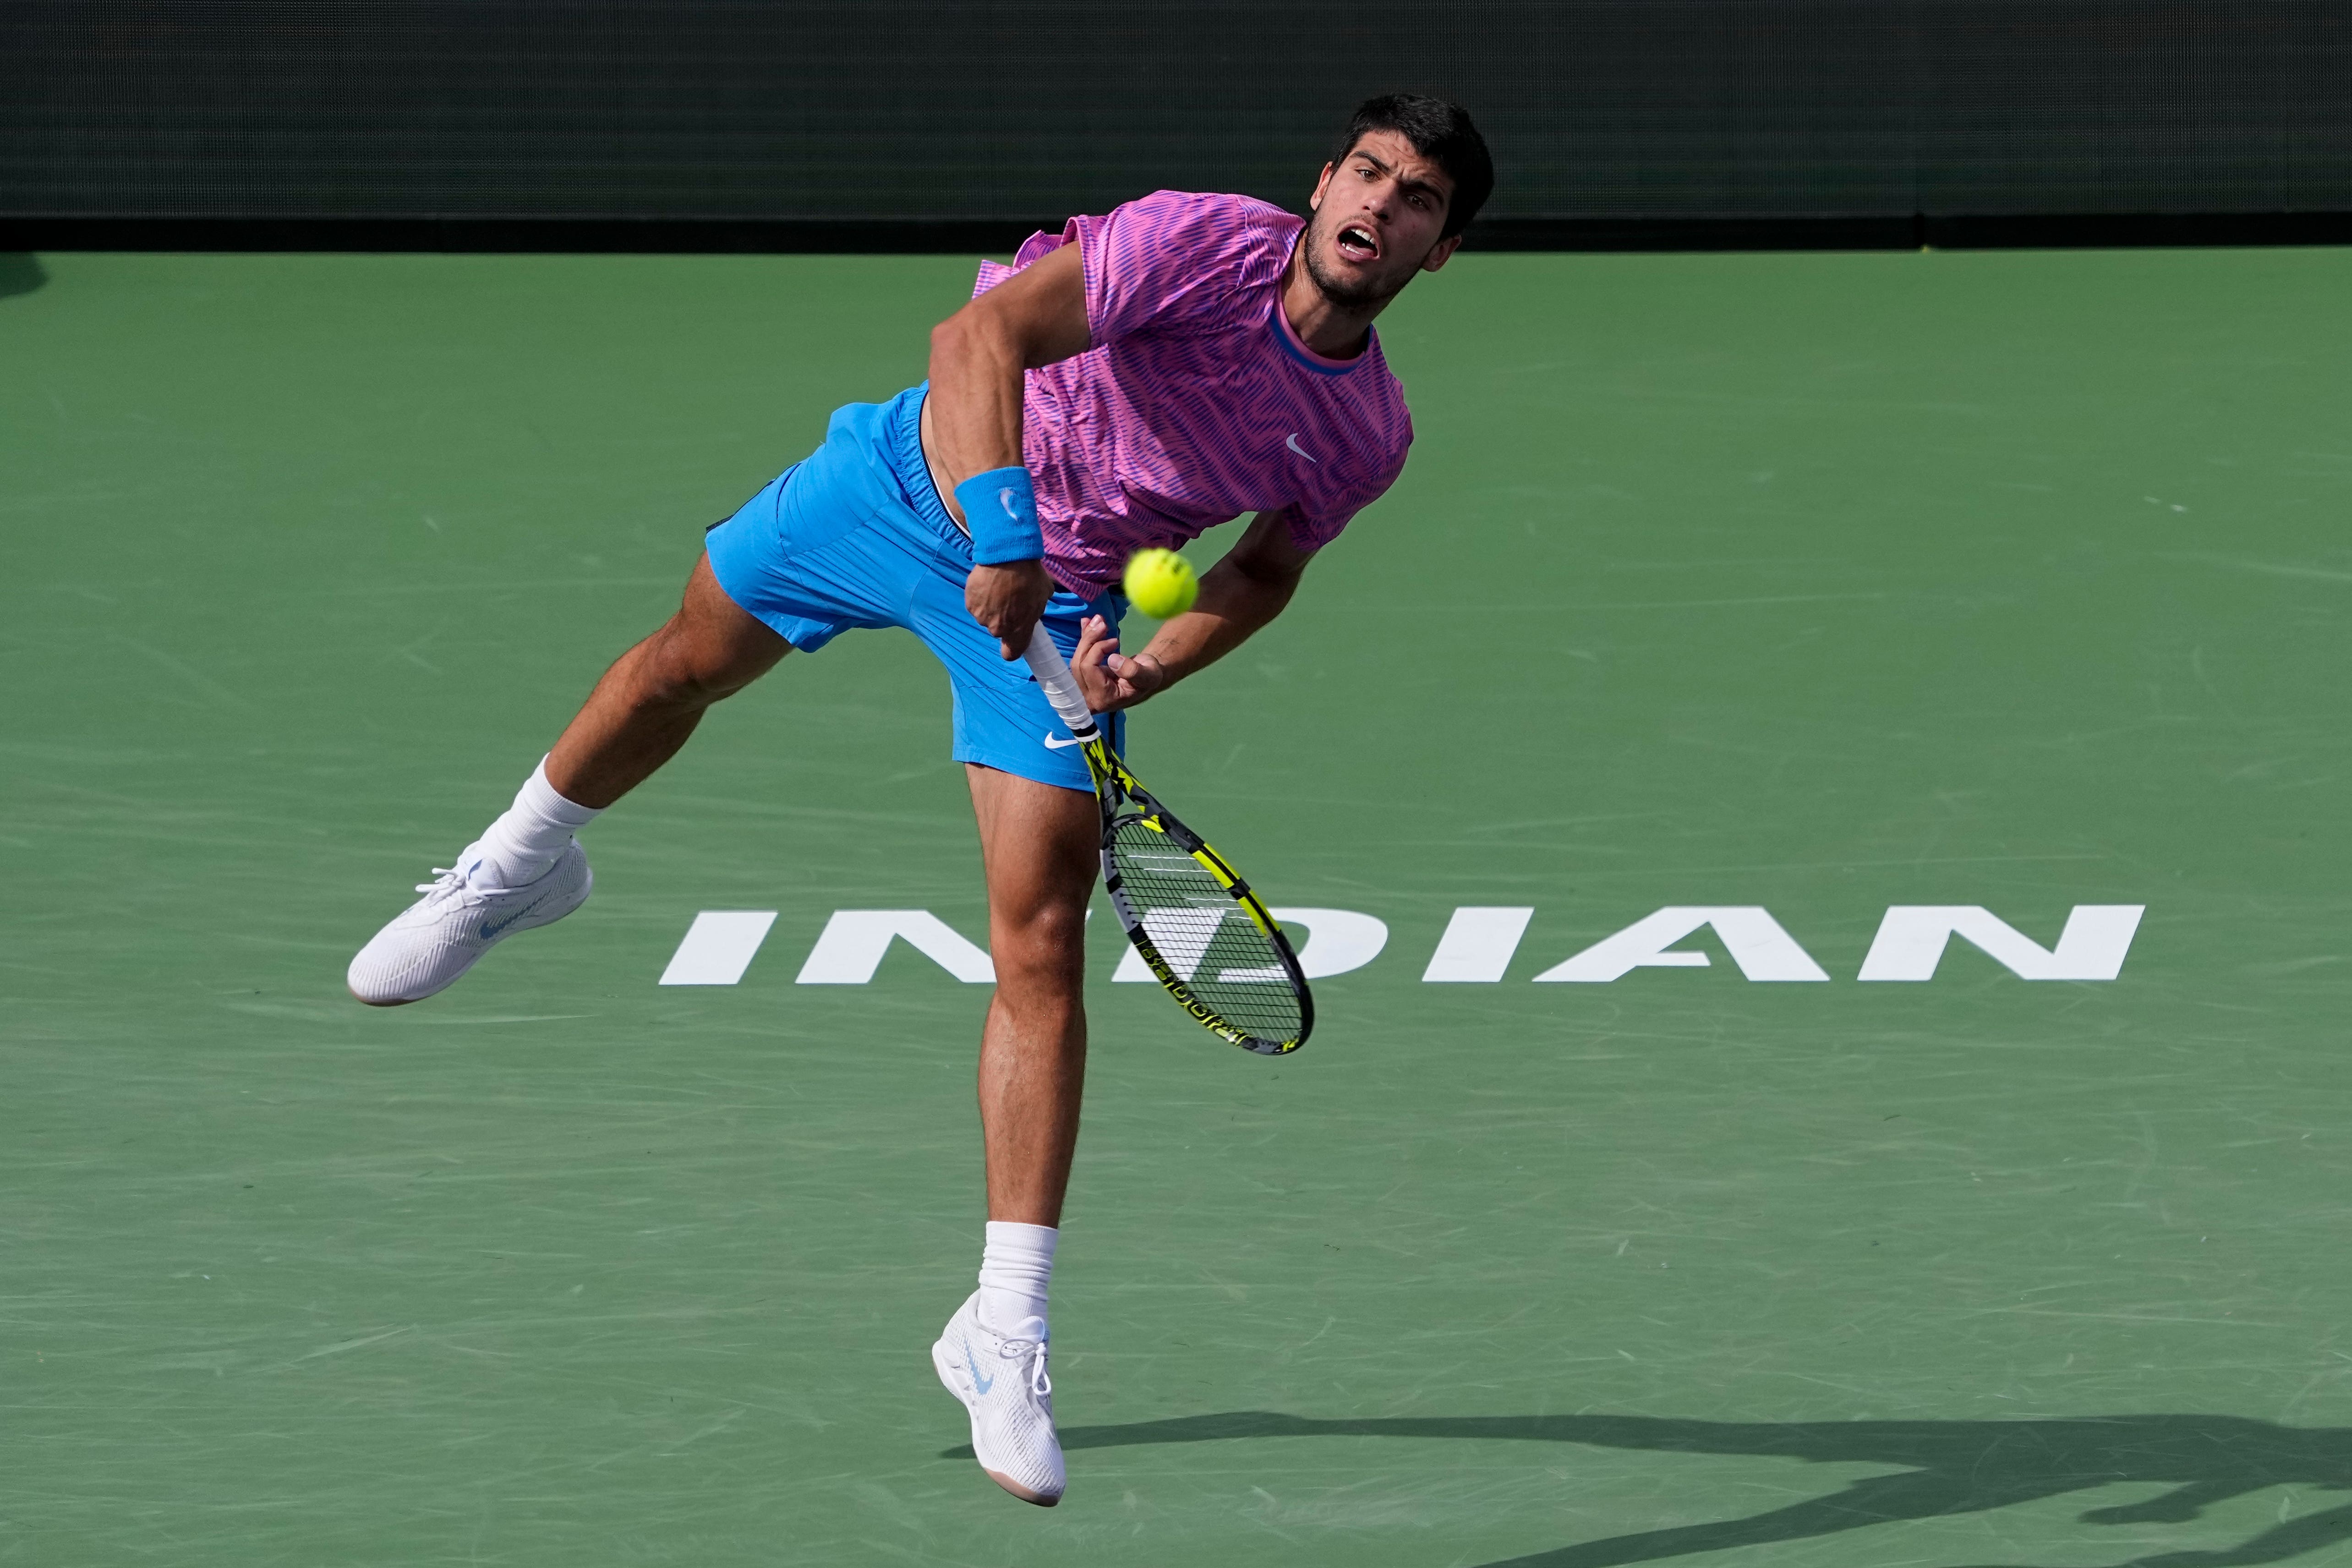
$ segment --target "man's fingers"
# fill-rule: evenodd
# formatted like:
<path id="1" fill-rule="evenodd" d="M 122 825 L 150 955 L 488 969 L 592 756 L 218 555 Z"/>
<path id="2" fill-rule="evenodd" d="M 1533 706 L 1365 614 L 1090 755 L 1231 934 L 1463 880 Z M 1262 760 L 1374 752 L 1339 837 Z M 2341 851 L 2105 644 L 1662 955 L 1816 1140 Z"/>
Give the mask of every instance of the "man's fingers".
<path id="1" fill-rule="evenodd" d="M 1001 628 L 993 628 L 1000 638 L 1003 656 L 1008 662 L 1024 657 L 1034 629 L 1041 620 L 1044 607 L 1040 605 L 1024 613 L 1017 607 L 1007 614 Z"/>
<path id="2" fill-rule="evenodd" d="M 1024 657 L 1033 629 L 1053 591 L 1052 581 L 1036 561 L 974 567 L 966 580 L 966 606 L 976 621 L 999 640 L 1001 656 L 1009 662 Z"/>
<path id="3" fill-rule="evenodd" d="M 1093 699 L 1098 681 L 1102 695 L 1117 699 L 1117 637 L 1102 616 L 1089 616 L 1081 621 L 1077 643 L 1070 663 Z"/>

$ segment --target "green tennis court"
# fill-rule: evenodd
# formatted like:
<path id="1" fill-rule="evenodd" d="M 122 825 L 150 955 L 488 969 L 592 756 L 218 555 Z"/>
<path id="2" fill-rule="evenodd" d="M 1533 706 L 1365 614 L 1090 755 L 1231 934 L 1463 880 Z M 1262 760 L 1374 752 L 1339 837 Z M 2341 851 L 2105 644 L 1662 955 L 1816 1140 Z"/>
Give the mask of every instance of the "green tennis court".
<path id="1" fill-rule="evenodd" d="M 1132 763 L 1282 906 L 1368 915 L 1387 930 L 1376 957 L 1319 981 L 1315 1040 L 1272 1061 L 1216 1044 L 1149 986 L 1111 983 L 1121 944 L 1097 915 L 1091 1094 L 1057 1280 L 1055 1373 L 1072 1490 L 1051 1515 L 1011 1503 L 977 1471 L 925 1348 L 969 1283 L 982 1209 L 971 1063 L 987 992 L 898 941 L 865 985 L 795 983 L 835 910 L 923 910 L 978 941 L 983 894 L 938 667 L 903 634 L 847 637 L 720 708 L 679 760 L 591 831 L 597 896 L 562 928 L 510 944 L 447 997 L 375 1013 L 343 994 L 349 955 L 501 804 L 606 663 L 671 609 L 703 528 L 817 441 L 828 409 L 919 380 L 927 329 L 970 289 L 965 258 L 46 256 L 1 267 L 0 508 L 5 537 L 0 1186 L 0 1563 L 261 1564 L 1724 1564 L 2062 1568 L 2352 1563 L 2352 1114 L 2345 631 L 2352 599 L 2345 251 L 1465 256 L 1380 324 L 1419 425 L 1406 477 L 1316 565 L 1292 612 L 1227 664 L 1135 716 Z M 1979 906 L 2046 949 L 2077 906 L 2146 905 L 2115 981 L 2031 981 L 1957 937 L 1927 984 L 1855 978 L 1890 906 Z M 1610 983 L 1533 978 L 1662 907 L 1762 908 L 1829 981 L 1753 982 L 1712 925 Z M 700 911 L 777 912 L 739 984 L 656 984 Z M 1422 979 L 1461 907 L 1534 910 L 1499 981 Z"/>

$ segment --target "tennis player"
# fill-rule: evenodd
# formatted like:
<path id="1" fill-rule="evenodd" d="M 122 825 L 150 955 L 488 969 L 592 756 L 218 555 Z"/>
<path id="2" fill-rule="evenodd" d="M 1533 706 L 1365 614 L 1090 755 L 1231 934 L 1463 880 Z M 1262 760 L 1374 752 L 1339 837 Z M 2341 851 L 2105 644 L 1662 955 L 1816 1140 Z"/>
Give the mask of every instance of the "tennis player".
<path id="1" fill-rule="evenodd" d="M 946 664 L 953 694 L 953 757 L 965 763 L 983 853 L 997 988 L 982 1032 L 979 1074 L 989 1218 L 978 1289 L 952 1315 L 932 1352 L 939 1376 L 968 1407 L 978 1461 L 1001 1487 L 1029 1502 L 1052 1506 L 1066 1487 L 1047 1375 L 1047 1291 L 1078 1123 L 1087 1037 L 1082 1003 L 1085 916 L 1097 867 L 1099 824 L 1087 767 L 1020 656 L 1041 617 L 1120 746 L 1121 713 L 1228 653 L 1284 610 L 1311 558 L 1402 472 L 1412 434 L 1406 404 L 1370 324 L 1416 274 L 1443 267 L 1493 185 L 1490 156 L 1467 114 L 1442 99 L 1389 95 L 1360 105 L 1314 190 L 1310 222 L 1245 196 L 1160 192 L 1029 239 L 1012 266 L 983 264 L 972 301 L 932 330 L 929 381 L 882 404 L 848 404 L 833 414 L 824 443 L 709 531 L 677 615 L 614 664 L 507 810 L 351 962 L 347 984 L 362 1002 L 395 1006 L 441 992 L 504 936 L 560 920 L 586 900 L 593 878 L 575 833 L 677 753 L 709 708 L 796 652 L 814 653 L 849 628 L 906 627 Z M 1255 517 L 1202 583 L 1195 608 L 1166 622 L 1139 653 L 1119 651 L 1118 581 L 1133 550 L 1179 545 L 1246 511 Z"/>

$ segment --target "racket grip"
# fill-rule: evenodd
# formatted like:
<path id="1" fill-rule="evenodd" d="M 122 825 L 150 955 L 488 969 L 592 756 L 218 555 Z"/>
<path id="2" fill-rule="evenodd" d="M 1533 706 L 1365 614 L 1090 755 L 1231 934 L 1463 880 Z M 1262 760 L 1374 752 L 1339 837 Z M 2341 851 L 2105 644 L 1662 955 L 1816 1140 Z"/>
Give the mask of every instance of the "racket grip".
<path id="1" fill-rule="evenodd" d="M 1024 656 L 1029 666 L 1055 710 L 1074 737 L 1082 740 L 1093 738 L 1097 731 L 1093 717 L 1070 669 L 1042 621 L 1034 626 Z"/>

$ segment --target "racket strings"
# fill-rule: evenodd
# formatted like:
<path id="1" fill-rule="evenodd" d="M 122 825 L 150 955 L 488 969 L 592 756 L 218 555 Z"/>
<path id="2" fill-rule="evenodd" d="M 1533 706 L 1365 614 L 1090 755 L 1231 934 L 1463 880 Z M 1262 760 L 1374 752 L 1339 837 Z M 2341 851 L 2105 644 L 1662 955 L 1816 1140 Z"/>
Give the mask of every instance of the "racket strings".
<path id="1" fill-rule="evenodd" d="M 1139 922 L 1161 957 L 1198 1000 L 1234 1027 L 1263 1040 L 1280 1042 L 1296 1039 L 1303 1022 L 1301 1005 L 1281 952 L 1215 875 L 1174 839 L 1131 818 L 1113 829 L 1110 857 L 1120 880 L 1118 895 L 1130 916 Z"/>

